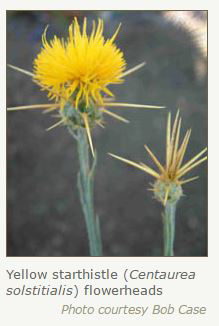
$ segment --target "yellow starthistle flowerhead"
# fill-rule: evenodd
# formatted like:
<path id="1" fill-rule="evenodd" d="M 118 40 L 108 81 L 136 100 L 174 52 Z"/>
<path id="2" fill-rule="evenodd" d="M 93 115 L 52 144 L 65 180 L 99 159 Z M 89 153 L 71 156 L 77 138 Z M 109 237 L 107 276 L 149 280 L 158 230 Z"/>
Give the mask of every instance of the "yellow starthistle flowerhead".
<path id="1" fill-rule="evenodd" d="M 33 82 L 40 86 L 42 90 L 46 90 L 50 99 L 56 101 L 51 104 L 38 104 L 8 108 L 8 111 L 24 110 L 29 109 L 44 109 L 44 112 L 50 112 L 58 109 L 59 114 L 54 117 L 62 118 L 46 130 L 50 130 L 58 126 L 65 125 L 72 129 L 85 128 L 93 156 L 94 153 L 90 129 L 98 125 L 104 128 L 103 114 L 106 114 L 114 118 L 128 124 L 128 120 L 113 112 L 107 109 L 113 107 L 124 107 L 158 109 L 165 107 L 161 106 L 147 105 L 129 103 L 113 102 L 113 93 L 108 89 L 108 85 L 113 84 L 119 84 L 123 82 L 123 78 L 144 66 L 145 62 L 139 64 L 134 67 L 124 71 L 126 64 L 122 51 L 116 47 L 114 42 L 119 31 L 120 25 L 110 39 L 105 40 L 103 36 L 103 22 L 100 18 L 96 28 L 95 20 L 93 26 L 90 36 L 87 35 L 87 20 L 84 18 L 83 26 L 81 30 L 76 17 L 69 28 L 69 34 L 67 39 L 59 39 L 56 35 L 49 43 L 46 38 L 46 29 L 42 36 L 42 48 L 33 63 L 33 73 L 12 65 L 10 67 L 20 72 L 32 77 Z"/>
<path id="2" fill-rule="evenodd" d="M 133 166 L 153 176 L 156 180 L 151 190 L 154 192 L 156 199 L 163 203 L 164 207 L 166 205 L 167 201 L 174 202 L 178 201 L 182 194 L 182 189 L 181 185 L 194 180 L 198 178 L 198 176 L 187 179 L 181 179 L 185 174 L 206 160 L 207 160 L 207 156 L 200 159 L 199 158 L 207 151 L 207 147 L 200 152 L 188 161 L 186 163 L 182 164 L 185 153 L 187 148 L 191 133 L 191 129 L 187 130 L 187 131 L 180 145 L 179 144 L 180 133 L 181 125 L 181 118 L 179 118 L 179 111 L 178 111 L 171 131 L 171 115 L 169 112 L 167 122 L 166 145 L 166 162 L 163 166 L 147 145 L 144 146 L 150 156 L 157 167 L 159 171 L 158 172 L 141 162 L 137 163 L 123 158 L 119 156 L 109 153 L 113 157 Z"/>
<path id="3" fill-rule="evenodd" d="M 113 36 L 109 40 L 104 40 L 103 33 L 103 22 L 100 18 L 96 29 L 94 20 L 92 31 L 90 36 L 87 35 L 87 18 L 84 19 L 82 31 L 81 31 L 76 17 L 73 22 L 69 27 L 69 35 L 66 41 L 55 36 L 49 43 L 46 38 L 46 29 L 43 34 L 42 39 L 43 47 L 34 62 L 34 79 L 43 86 L 50 89 L 49 96 L 52 99 L 63 99 L 66 101 L 73 97 L 75 107 L 78 108 L 79 102 L 81 100 L 86 103 L 87 108 L 93 101 L 103 105 L 103 93 L 113 97 L 112 92 L 106 87 L 110 84 L 118 84 L 123 82 L 122 75 L 126 66 L 126 63 L 122 51 L 113 43 L 118 33 L 120 26 L 117 29 Z"/>

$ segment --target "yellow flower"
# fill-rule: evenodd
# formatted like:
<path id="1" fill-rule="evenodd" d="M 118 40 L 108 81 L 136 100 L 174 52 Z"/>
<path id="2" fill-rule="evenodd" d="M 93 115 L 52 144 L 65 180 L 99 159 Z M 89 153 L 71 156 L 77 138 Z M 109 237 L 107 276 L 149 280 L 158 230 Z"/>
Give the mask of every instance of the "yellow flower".
<path id="1" fill-rule="evenodd" d="M 34 79 L 43 86 L 50 89 L 49 96 L 51 99 L 56 98 L 62 98 L 67 101 L 72 95 L 75 100 L 75 107 L 78 108 L 78 104 L 81 99 L 86 103 L 87 108 L 90 104 L 90 98 L 102 105 L 103 100 L 101 92 L 113 97 L 112 92 L 106 87 L 110 84 L 118 84 L 123 82 L 122 74 L 126 66 L 122 51 L 115 46 L 114 41 L 119 31 L 120 25 L 113 36 L 109 40 L 104 40 L 103 33 L 103 22 L 100 18 L 96 29 L 94 21 L 91 36 L 87 36 L 87 21 L 85 17 L 82 31 L 81 31 L 76 17 L 73 22 L 69 29 L 69 36 L 66 41 L 55 36 L 48 44 L 46 37 L 46 29 L 42 37 L 43 47 L 34 62 Z"/>
<path id="2" fill-rule="evenodd" d="M 81 31 L 76 17 L 73 22 L 69 29 L 69 35 L 66 41 L 55 36 L 49 43 L 46 38 L 46 29 L 42 36 L 43 47 L 34 61 L 33 73 L 12 65 L 10 67 L 20 72 L 32 77 L 33 82 L 40 86 L 42 90 L 48 91 L 48 98 L 55 100 L 55 103 L 49 104 L 36 104 L 25 106 L 21 106 L 8 108 L 8 111 L 24 110 L 29 109 L 42 109 L 46 112 L 50 112 L 59 109 L 59 113 L 56 117 L 61 119 L 46 130 L 50 130 L 58 126 L 65 125 L 72 127 L 84 127 L 86 130 L 92 153 L 94 154 L 90 129 L 97 125 L 104 127 L 102 117 L 103 113 L 128 124 L 128 120 L 109 110 L 110 107 L 125 107 L 157 109 L 164 108 L 163 106 L 146 105 L 129 103 L 112 102 L 113 93 L 108 88 L 108 84 L 118 84 L 124 82 L 123 78 L 144 66 L 144 62 L 133 67 L 125 71 L 126 63 L 121 50 L 117 48 L 114 42 L 119 30 L 119 26 L 112 37 L 108 40 L 104 40 L 103 35 L 103 22 L 100 18 L 97 27 L 93 20 L 93 26 L 90 37 L 87 34 L 87 21 L 85 17 Z M 111 97 L 105 97 L 107 95 Z"/>
<path id="3" fill-rule="evenodd" d="M 186 163 L 182 164 L 185 153 L 187 148 L 191 133 L 191 129 L 187 131 L 182 142 L 179 147 L 179 143 L 181 124 L 181 118 L 179 118 L 179 112 L 178 110 L 171 132 L 171 115 L 169 112 L 167 123 L 166 146 L 166 162 L 163 166 L 146 144 L 145 148 L 152 159 L 156 165 L 159 171 L 158 172 L 141 162 L 140 163 L 136 163 L 113 154 L 109 153 L 109 155 L 133 166 L 149 174 L 154 177 L 157 181 L 150 190 L 154 191 L 156 198 L 162 202 L 165 206 L 168 200 L 172 198 L 172 200 L 178 200 L 182 193 L 181 185 L 194 180 L 199 177 L 194 177 L 187 179 L 181 179 L 183 176 L 198 165 L 207 160 L 207 156 L 199 159 L 206 151 L 207 147 L 200 152 L 188 161 Z"/>

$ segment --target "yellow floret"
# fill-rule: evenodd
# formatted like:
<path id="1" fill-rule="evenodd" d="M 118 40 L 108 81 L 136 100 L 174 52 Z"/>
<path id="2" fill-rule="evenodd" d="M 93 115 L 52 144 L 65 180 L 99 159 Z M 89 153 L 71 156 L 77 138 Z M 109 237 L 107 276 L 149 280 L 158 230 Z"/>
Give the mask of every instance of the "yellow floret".
<path id="1" fill-rule="evenodd" d="M 84 20 L 82 32 L 80 28 L 76 17 L 69 29 L 69 36 L 66 41 L 55 36 L 49 43 L 46 38 L 46 29 L 42 37 L 43 47 L 34 62 L 34 79 L 49 91 L 49 97 L 52 99 L 68 101 L 70 97 L 73 99 L 75 107 L 77 108 L 80 100 L 84 101 L 88 107 L 91 99 L 96 103 L 100 104 L 104 103 L 102 97 L 104 93 L 110 96 L 114 96 L 107 87 L 110 84 L 117 84 L 123 82 L 122 77 L 126 64 L 121 50 L 117 48 L 114 42 L 120 26 L 118 28 L 111 39 L 104 40 L 103 35 L 103 21 L 99 19 L 97 29 L 94 21 L 91 36 L 87 35 L 86 17 Z"/>

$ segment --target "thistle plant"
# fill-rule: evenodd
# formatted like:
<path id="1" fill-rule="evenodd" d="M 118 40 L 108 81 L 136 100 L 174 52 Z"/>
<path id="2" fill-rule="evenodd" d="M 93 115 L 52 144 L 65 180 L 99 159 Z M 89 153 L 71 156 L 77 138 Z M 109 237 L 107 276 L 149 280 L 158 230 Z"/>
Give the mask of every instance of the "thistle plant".
<path id="1" fill-rule="evenodd" d="M 97 126 L 104 127 L 104 115 L 108 115 L 127 124 L 128 120 L 109 110 L 109 108 L 116 107 L 125 107 L 158 109 L 163 107 L 161 106 L 146 105 L 127 103 L 121 103 L 115 102 L 113 93 L 109 90 L 108 85 L 113 84 L 119 84 L 124 82 L 124 77 L 143 67 L 145 63 L 141 63 L 130 69 L 126 70 L 126 63 L 123 53 L 115 44 L 115 40 L 120 29 L 120 25 L 110 39 L 105 40 L 103 36 L 103 21 L 99 19 L 97 26 L 94 20 L 90 37 L 87 33 L 87 21 L 85 17 L 82 30 L 75 17 L 73 22 L 69 27 L 69 34 L 67 39 L 59 38 L 56 36 L 48 43 L 46 36 L 47 27 L 42 36 L 42 47 L 33 64 L 33 73 L 12 65 L 8 65 L 14 69 L 31 77 L 33 82 L 40 86 L 41 90 L 48 91 L 48 98 L 54 102 L 50 104 L 38 104 L 8 108 L 9 111 L 36 109 L 42 109 L 44 113 L 57 111 L 56 117 L 59 121 L 50 126 L 47 130 L 51 130 L 59 126 L 66 126 L 69 132 L 77 142 L 79 161 L 78 185 L 81 203 L 85 219 L 89 242 L 90 254 L 93 256 L 102 256 L 102 248 L 100 226 L 98 217 L 94 214 L 93 193 L 94 175 L 97 158 L 97 154 L 94 148 L 92 140 L 92 130 Z M 92 156 L 90 156 L 89 149 L 90 148 Z"/>
<path id="2" fill-rule="evenodd" d="M 205 148 L 184 164 L 183 161 L 189 141 L 191 133 L 191 129 L 187 130 L 181 143 L 179 145 L 181 124 L 181 118 L 179 118 L 179 109 L 178 111 L 171 129 L 171 113 L 168 114 L 166 137 L 166 161 L 163 166 L 147 145 L 144 147 L 158 169 L 158 172 L 141 162 L 137 163 L 113 154 L 108 153 L 113 157 L 139 169 L 154 177 L 155 181 L 152 185 L 151 191 L 153 192 L 155 198 L 162 204 L 164 211 L 162 215 L 163 219 L 163 224 L 164 256 L 174 256 L 175 223 L 176 215 L 176 206 L 183 193 L 182 185 L 197 179 L 197 176 L 186 179 L 182 179 L 183 176 L 197 166 L 207 160 L 207 156 L 200 158 L 207 150 L 207 148 Z"/>

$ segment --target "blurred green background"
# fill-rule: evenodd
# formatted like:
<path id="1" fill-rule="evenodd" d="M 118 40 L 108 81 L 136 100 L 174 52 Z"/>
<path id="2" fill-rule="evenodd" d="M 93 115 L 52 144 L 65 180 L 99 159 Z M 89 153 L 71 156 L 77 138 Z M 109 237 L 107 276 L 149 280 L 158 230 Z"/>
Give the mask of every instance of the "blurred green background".
<path id="1" fill-rule="evenodd" d="M 121 21 L 122 27 L 116 41 L 117 46 L 123 50 L 129 68 L 143 61 L 148 62 L 145 67 L 127 77 L 123 84 L 110 87 L 116 96 L 117 102 L 125 102 L 158 105 L 165 105 L 168 109 L 160 111 L 140 109 L 120 108 L 111 110 L 131 120 L 129 126 L 106 116 L 106 129 L 96 128 L 93 133 L 93 141 L 98 153 L 98 161 L 95 183 L 95 209 L 100 218 L 104 251 L 105 256 L 162 256 L 162 232 L 161 205 L 152 198 L 152 193 L 147 190 L 152 179 L 141 171 L 109 157 L 107 151 L 135 161 L 141 161 L 153 166 L 143 146 L 147 144 L 163 162 L 165 155 L 165 135 L 167 111 L 174 113 L 180 107 L 183 120 L 182 127 L 183 134 L 191 126 L 192 133 L 185 159 L 189 159 L 207 145 L 207 11 L 37 11 L 7 11 L 7 63 L 32 71 L 32 62 L 41 48 L 41 34 L 49 23 L 47 37 L 67 35 L 68 27 L 74 16 L 78 17 L 80 23 L 86 15 L 90 26 L 93 19 L 102 18 L 105 24 L 104 33 L 106 37 L 111 36 Z M 76 185 L 78 166 L 76 144 L 65 128 L 59 127 L 47 133 L 46 128 L 54 123 L 54 117 L 42 114 L 40 110 L 7 113 L 7 256 L 89 256 L 84 218 L 81 209 Z M 207 256 L 207 164 L 205 163 L 191 172 L 188 176 L 200 175 L 199 179 L 184 186 L 184 195 L 177 207 L 175 253 L 178 256 Z M 33 84 L 29 77 L 7 68 L 7 107 L 48 102 L 46 94 Z"/>

